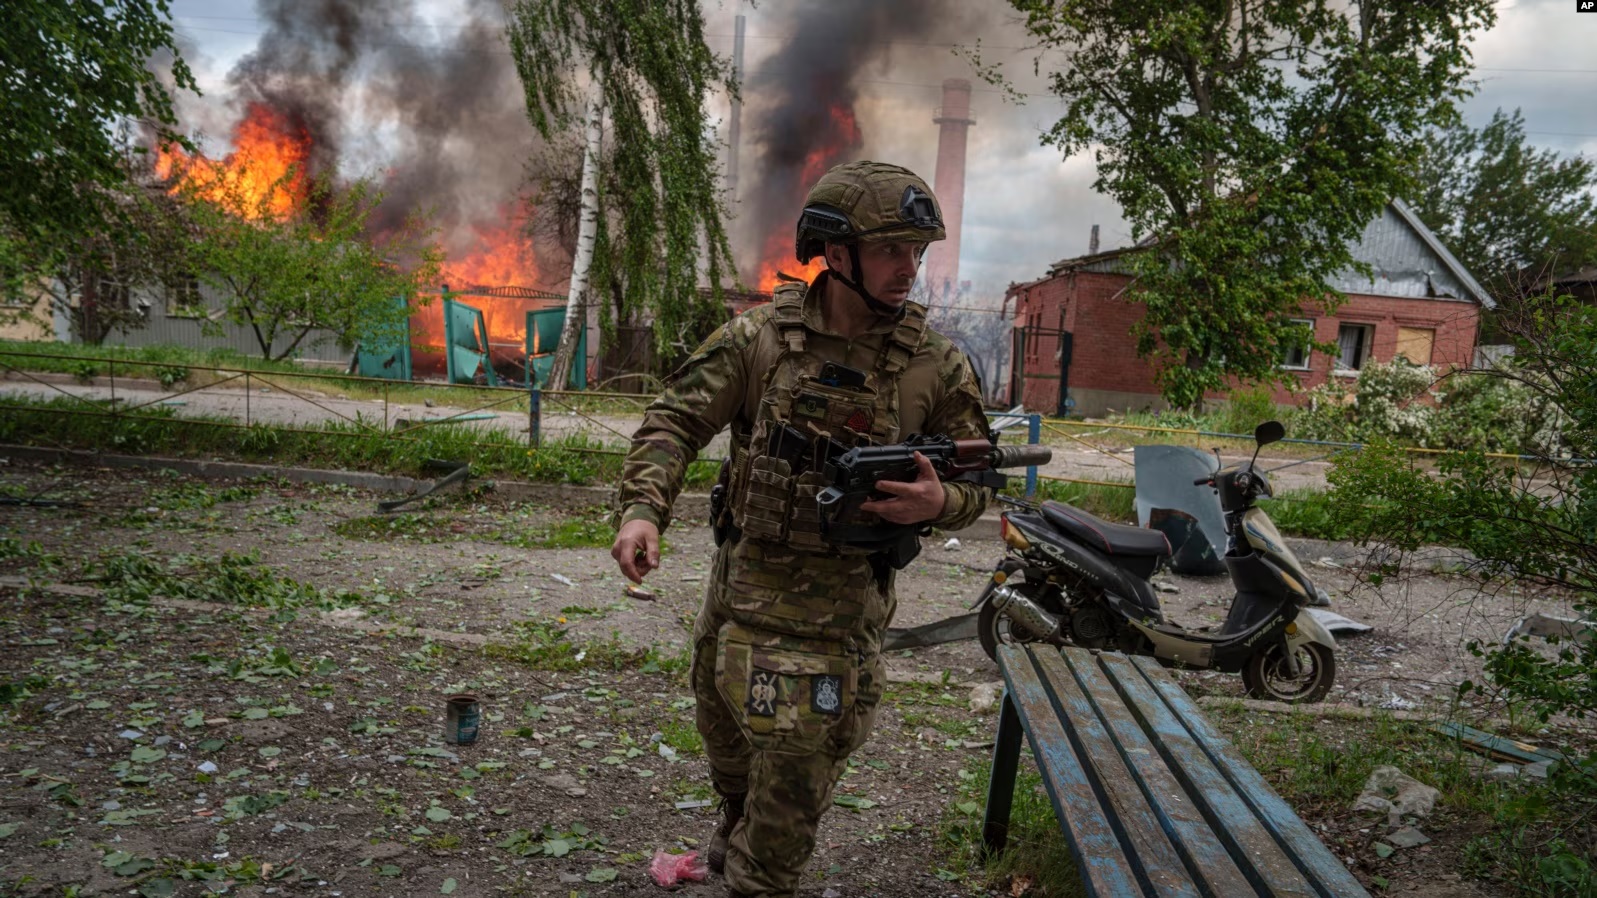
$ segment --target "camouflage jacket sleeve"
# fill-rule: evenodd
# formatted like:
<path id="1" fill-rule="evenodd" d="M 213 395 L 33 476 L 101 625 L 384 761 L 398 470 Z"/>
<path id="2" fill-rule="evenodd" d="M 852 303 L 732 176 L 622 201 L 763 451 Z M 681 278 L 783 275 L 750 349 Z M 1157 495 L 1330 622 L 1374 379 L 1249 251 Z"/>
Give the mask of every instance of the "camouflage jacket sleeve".
<path id="1" fill-rule="evenodd" d="M 647 407 L 642 424 L 633 435 L 630 450 L 625 460 L 615 499 L 615 525 L 638 519 L 649 520 L 663 531 L 670 523 L 672 506 L 683 485 L 686 469 L 699 453 L 736 415 L 744 400 L 747 373 L 742 351 L 748 343 L 747 324 L 737 318 L 715 331 L 695 353 L 671 376 L 664 391 Z"/>
<path id="2" fill-rule="evenodd" d="M 949 435 L 957 439 L 988 438 L 989 431 L 978 383 L 968 361 L 962 354 L 957 354 L 958 363 L 944 377 L 944 397 L 932 409 L 927 424 L 928 433 Z M 958 530 L 970 526 L 984 511 L 991 494 L 991 489 L 967 482 L 944 482 L 945 504 L 942 514 L 932 522 L 934 526 L 946 530 Z"/>

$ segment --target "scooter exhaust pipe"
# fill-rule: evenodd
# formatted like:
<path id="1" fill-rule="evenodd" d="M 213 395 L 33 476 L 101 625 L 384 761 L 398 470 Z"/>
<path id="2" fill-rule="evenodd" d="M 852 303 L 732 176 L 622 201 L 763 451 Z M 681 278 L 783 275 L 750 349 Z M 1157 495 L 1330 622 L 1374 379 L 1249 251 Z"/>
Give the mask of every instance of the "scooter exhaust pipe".
<path id="1" fill-rule="evenodd" d="M 996 611 L 1010 619 L 1012 623 L 1027 631 L 1031 635 L 1044 641 L 1059 642 L 1060 620 L 1033 601 L 1007 585 L 1000 585 L 992 593 L 990 599 Z"/>

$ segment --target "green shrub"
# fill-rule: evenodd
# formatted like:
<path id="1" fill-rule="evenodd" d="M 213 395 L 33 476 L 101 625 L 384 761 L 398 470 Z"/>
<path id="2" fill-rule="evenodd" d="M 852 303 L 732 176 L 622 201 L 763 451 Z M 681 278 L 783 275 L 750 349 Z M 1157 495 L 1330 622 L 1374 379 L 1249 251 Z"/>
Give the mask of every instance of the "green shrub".
<path id="1" fill-rule="evenodd" d="M 1230 434 L 1251 434 L 1260 423 L 1277 418 L 1281 414 L 1273 400 L 1273 393 L 1267 385 L 1259 385 L 1252 388 L 1234 391 L 1227 404 L 1213 417 L 1211 429 Z"/>

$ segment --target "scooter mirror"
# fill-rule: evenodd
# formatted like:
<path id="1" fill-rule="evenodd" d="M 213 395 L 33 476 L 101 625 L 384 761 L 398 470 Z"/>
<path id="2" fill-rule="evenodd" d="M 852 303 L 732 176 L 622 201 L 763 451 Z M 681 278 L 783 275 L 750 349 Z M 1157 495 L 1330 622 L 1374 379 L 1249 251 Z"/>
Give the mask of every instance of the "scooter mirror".
<path id="1" fill-rule="evenodd" d="M 1254 436 L 1257 446 L 1263 446 L 1281 440 L 1285 435 L 1284 426 L 1278 421 L 1273 420 L 1262 423 L 1256 428 Z"/>

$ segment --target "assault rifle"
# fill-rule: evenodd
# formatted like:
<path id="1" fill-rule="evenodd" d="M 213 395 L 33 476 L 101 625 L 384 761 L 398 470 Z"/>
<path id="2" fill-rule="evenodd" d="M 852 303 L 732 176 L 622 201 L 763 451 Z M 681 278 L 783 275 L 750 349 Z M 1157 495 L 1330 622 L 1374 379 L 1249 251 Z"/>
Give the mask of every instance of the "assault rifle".
<path id="1" fill-rule="evenodd" d="M 956 440 L 947 436 L 916 435 L 899 444 L 856 447 L 827 458 L 821 469 L 830 484 L 817 495 L 823 536 L 835 543 L 877 550 L 895 570 L 904 568 L 919 553 L 919 537 L 928 527 L 924 524 L 858 523 L 862 503 L 891 496 L 875 488 L 878 481 L 913 482 L 920 472 L 914 456 L 917 452 L 926 457 L 941 480 L 967 481 L 997 489 L 1007 485 L 1007 476 L 996 470 L 1045 464 L 1051 460 L 1051 448 L 1038 445 L 997 446 L 985 439 Z"/>

